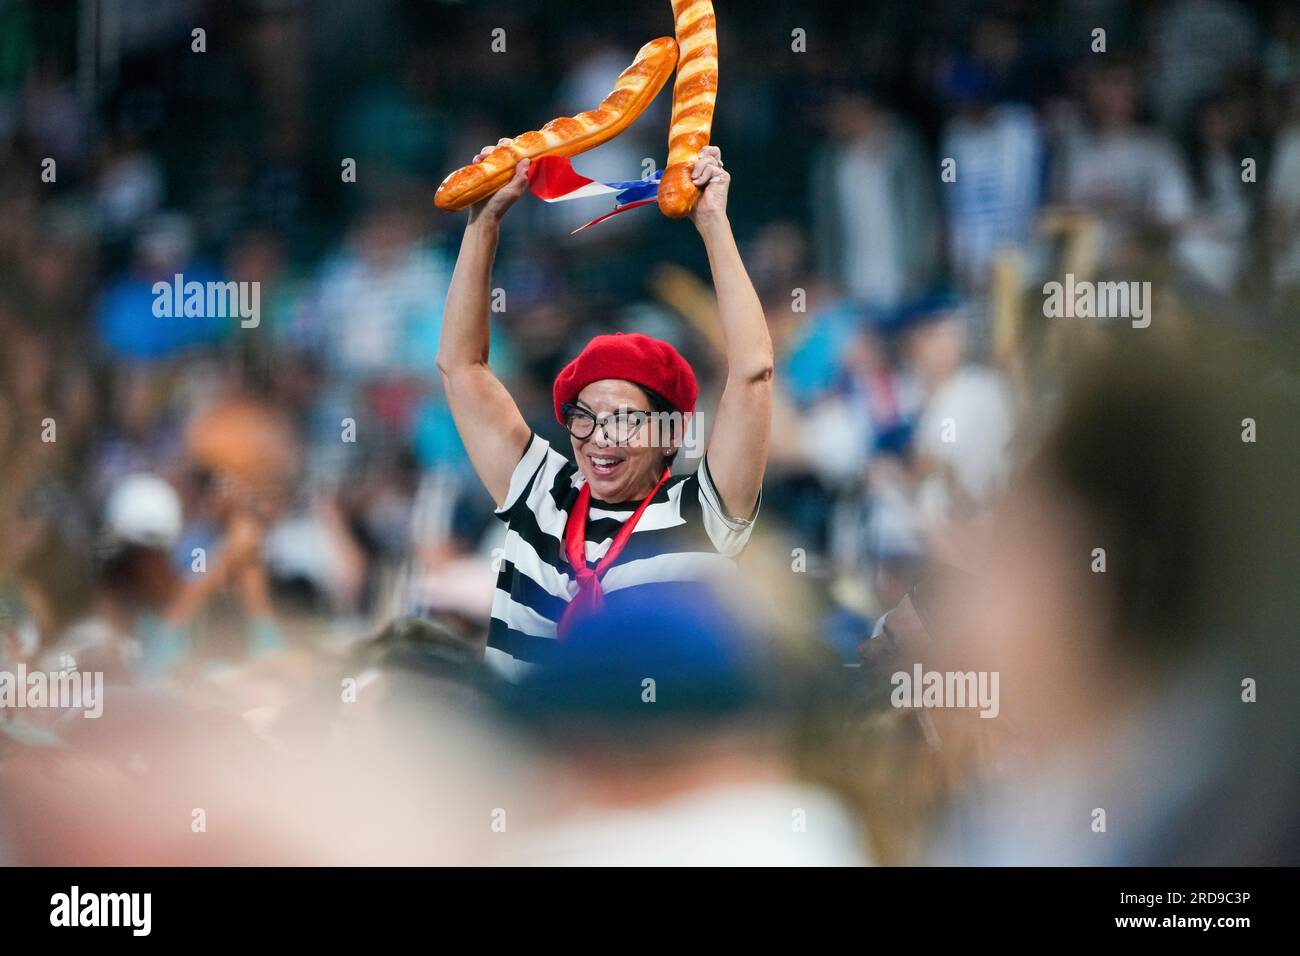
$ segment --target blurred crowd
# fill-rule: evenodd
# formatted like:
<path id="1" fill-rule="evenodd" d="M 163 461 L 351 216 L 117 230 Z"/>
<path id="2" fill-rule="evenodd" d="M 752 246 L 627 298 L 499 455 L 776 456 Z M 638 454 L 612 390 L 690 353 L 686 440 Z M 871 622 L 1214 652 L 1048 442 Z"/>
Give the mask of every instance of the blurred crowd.
<path id="1" fill-rule="evenodd" d="M 402 711 L 350 751 L 411 785 L 401 798 L 365 778 L 283 830 L 287 802 L 258 848 L 225 844 L 201 859 L 334 862 L 485 858 L 457 822 L 534 775 L 599 794 L 638 858 L 667 858 L 665 822 L 642 808 L 660 787 L 682 819 L 715 829 L 719 858 L 916 861 L 950 797 L 995 760 L 980 720 L 945 728 L 868 706 L 873 653 L 861 651 L 881 616 L 947 568 L 945 599 L 965 621 L 957 651 L 1040 682 L 1015 724 L 1030 751 L 1094 725 L 1151 733 L 1123 754 L 1169 753 L 1183 699 L 1229 671 L 1217 658 L 1179 674 L 1136 715 L 1114 699 L 1183 650 L 1113 645 L 1116 633 L 1182 632 L 1189 655 L 1223 610 L 1244 601 L 1233 648 L 1253 664 L 1286 654 L 1244 622 L 1274 624 L 1273 580 L 1251 580 L 1202 615 L 1200 598 L 1254 564 L 1245 553 L 1220 554 L 1225 574 L 1162 582 L 1160 546 L 1213 562 L 1214 535 L 1179 537 L 1191 515 L 1151 513 L 1167 485 L 1111 483 L 1142 461 L 1175 487 L 1195 468 L 1293 503 L 1263 477 L 1245 481 L 1203 431 L 1201 354 L 1146 356 L 1167 378 L 1106 362 L 1071 380 L 1075 345 L 1102 348 L 1128 321 L 1082 330 L 1042 319 L 1042 284 L 1055 277 L 1151 282 L 1157 292 L 1152 340 L 1186 336 L 1275 386 L 1283 371 L 1228 357 L 1268 352 L 1284 368 L 1300 289 L 1300 7 L 1214 0 L 1022 0 L 806 5 L 718 0 L 721 78 L 714 137 L 735 177 L 729 213 L 777 344 L 777 423 L 749 574 L 793 619 L 800 686 L 761 694 L 722 649 L 725 635 L 773 630 L 697 615 L 698 627 L 640 608 L 610 611 L 699 638 L 624 665 L 677 669 L 704 688 L 654 739 L 604 696 L 620 659 L 596 635 L 522 701 L 479 668 L 501 528 L 463 453 L 434 369 L 442 307 L 464 217 L 438 214 L 431 201 L 440 179 L 486 144 L 597 105 L 642 42 L 672 31 L 666 0 L 607 11 L 511 0 L 478 3 L 144 0 L 0 2 L 0 665 L 102 671 L 122 692 L 121 730 L 234 807 L 253 802 L 210 775 L 223 759 L 276 802 L 276 779 L 318 794 L 339 787 L 326 760 L 290 768 L 244 748 L 248 725 L 285 747 L 311 737 L 350 680 Z M 567 449 L 549 410 L 552 377 L 595 333 L 640 331 L 674 342 L 700 373 L 703 427 L 720 390 L 716 324 L 703 249 L 686 227 L 644 208 L 570 237 L 571 229 L 606 210 L 597 200 L 550 206 L 526 199 L 506 224 L 495 273 L 492 364 L 537 432 Z M 0 776 L 41 782 L 1 793 L 15 819 L 48 821 L 0 848 L 18 860 L 116 860 L 124 847 L 107 835 L 96 853 L 58 844 L 58 821 L 81 806 L 59 780 L 92 778 L 116 796 L 99 810 L 126 826 L 140 792 L 118 738 L 87 742 L 101 763 L 74 770 L 30 753 L 92 732 L 0 716 Z M 1094 859 L 1094 852 L 1033 833 L 991 842 L 1062 803 L 1049 787 L 1119 769 L 1097 736 L 1043 787 L 1049 796 L 972 844 L 954 816 L 942 860 Z M 1114 519 L 1114 541 L 1153 549 L 1108 596 L 1078 585 L 1060 554 L 1086 514 Z M 663 163 L 670 97 L 664 93 L 632 128 L 574 163 L 595 180 L 630 180 Z M 260 317 L 157 317 L 153 285 L 185 281 L 259 283 Z M 827 825 L 814 848 L 748 844 L 738 805 L 785 816 L 797 805 Z M 505 696 L 504 723 L 523 722 L 573 775 L 548 775 L 462 710 Z M 599 861 L 609 835 L 568 823 L 515 854 L 526 860 Z M 390 748 L 394 725 L 424 744 L 432 723 L 448 729 L 420 758 L 473 782 L 452 799 Z M 1096 859 L 1178 862 L 1195 817 L 1141 830 L 1152 846 Z M 392 810 L 317 856 L 306 833 L 353 804 Z M 1187 767 L 1161 764 L 1152 788 L 1174 791 L 1203 772 L 1223 784 L 1242 768 L 1214 750 Z M 971 589 L 991 526 L 1002 530 L 1000 587 Z M 439 841 L 405 843 L 423 793 L 443 815 Z M 197 861 L 191 846 L 143 842 L 136 860 Z M 1222 851 L 1230 862 L 1275 854 L 1253 832 Z M 1169 506 L 1220 507 L 1209 477 Z M 1034 639 L 1064 618 L 1076 627 L 1040 659 Z M 1236 717 L 1208 728 L 1205 741 L 1232 754 Z M 1235 441 L 1248 411 L 1224 401 L 1221 423 Z M 1151 398 L 1140 415 L 1114 396 L 1137 387 Z M 539 785 L 536 814 L 565 799 Z M 1111 601 L 1134 619 L 1091 618 Z M 189 798 L 157 788 L 157 807 Z"/>

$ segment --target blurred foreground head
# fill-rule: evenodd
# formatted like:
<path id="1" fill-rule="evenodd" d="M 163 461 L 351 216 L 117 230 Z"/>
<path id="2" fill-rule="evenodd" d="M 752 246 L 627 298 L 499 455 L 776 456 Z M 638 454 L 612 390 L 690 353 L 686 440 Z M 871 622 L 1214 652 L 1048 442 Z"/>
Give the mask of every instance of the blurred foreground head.
<path id="1" fill-rule="evenodd" d="M 1252 648 L 1263 648 L 1294 619 L 1293 586 L 1297 569 L 1296 431 L 1288 424 L 1296 417 L 1297 383 L 1280 372 L 1254 380 L 1248 354 L 1225 347 L 1212 350 L 1126 343 L 1083 359 L 1071 374 L 1055 423 L 1008 497 L 991 544 L 996 572 L 983 579 L 975 620 L 997 620 L 996 628 L 981 628 L 988 649 L 1008 666 L 1072 662 L 1075 682 L 1090 677 L 1117 689 L 1126 674 L 1147 688 L 1206 659 L 1245 662 Z M 1017 640 L 1034 654 L 1004 653 Z"/>
<path id="2" fill-rule="evenodd" d="M 580 620 L 549 662 L 537 668 L 508 696 L 507 710 L 557 752 L 614 760 L 624 756 L 668 755 L 701 748 L 715 738 L 759 739 L 771 725 L 777 699 L 769 670 L 774 662 L 759 635 L 704 585 L 678 583 L 636 587 L 606 595 L 604 609 Z"/>
<path id="3" fill-rule="evenodd" d="M 508 862 L 577 865 L 848 865 L 864 863 L 858 825 L 832 792 L 810 783 L 796 770 L 794 731 L 797 721 L 793 658 L 778 650 L 778 643 L 701 584 L 645 585 L 607 595 L 604 609 L 581 620 L 546 664 L 538 667 L 512 692 L 506 708 L 525 730 L 539 738 L 551 759 L 546 802 L 521 832 L 521 840 L 500 843 Z"/>
<path id="4" fill-rule="evenodd" d="M 1009 831 L 980 829 L 986 862 L 1248 863 L 1296 855 L 1279 840 L 1297 797 L 1294 766 L 1299 731 L 1295 583 L 1300 577 L 1300 487 L 1296 486 L 1298 387 L 1284 354 L 1259 357 L 1237 343 L 1176 341 L 1155 335 L 1126 337 L 1077 362 L 1051 429 L 1000 512 L 979 582 L 949 609 L 954 640 L 946 666 L 1000 673 L 1001 726 L 1022 750 L 1009 797 L 991 804 L 1017 822 Z M 1098 809 L 1107 813 L 1106 831 L 1090 829 Z"/>
<path id="5" fill-rule="evenodd" d="M 427 618 L 404 617 L 393 620 L 354 654 L 352 664 L 378 676 L 378 687 L 368 689 L 367 698 L 379 697 L 382 707 L 399 714 L 405 709 L 416 709 L 433 699 L 444 705 L 476 705 L 492 689 L 492 677 L 483 660 L 483 642 L 479 634 L 467 634 L 452 622 Z"/>

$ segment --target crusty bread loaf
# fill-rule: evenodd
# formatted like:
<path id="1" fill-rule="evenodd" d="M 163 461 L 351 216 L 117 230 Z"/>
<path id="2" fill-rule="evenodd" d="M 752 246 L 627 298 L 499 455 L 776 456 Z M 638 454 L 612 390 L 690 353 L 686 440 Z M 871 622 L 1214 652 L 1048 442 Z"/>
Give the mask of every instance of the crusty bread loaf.
<path id="1" fill-rule="evenodd" d="M 635 121 L 662 88 L 677 62 L 677 43 L 670 37 L 661 37 L 643 45 L 631 65 L 618 77 L 614 89 L 597 108 L 574 116 L 554 119 L 539 130 L 527 132 L 494 149 L 479 162 L 459 168 L 444 179 L 435 196 L 436 207 L 448 211 L 459 210 L 492 194 L 510 181 L 520 159 L 554 155 L 571 156 L 593 148 L 609 140 Z"/>
<path id="2" fill-rule="evenodd" d="M 698 198 L 699 191 L 691 180 L 691 172 L 700 152 L 709 142 L 718 82 L 718 54 L 714 10 L 710 0 L 672 0 L 679 57 L 674 88 L 674 97 L 667 162 L 658 193 L 659 208 L 666 215 L 676 219 L 690 212 Z"/>

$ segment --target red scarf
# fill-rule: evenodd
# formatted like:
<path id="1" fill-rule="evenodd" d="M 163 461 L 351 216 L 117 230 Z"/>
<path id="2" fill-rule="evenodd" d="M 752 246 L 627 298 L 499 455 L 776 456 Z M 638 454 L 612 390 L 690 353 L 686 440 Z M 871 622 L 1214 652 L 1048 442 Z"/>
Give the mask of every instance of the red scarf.
<path id="1" fill-rule="evenodd" d="M 603 605 L 603 593 L 600 580 L 608 569 L 615 563 L 647 507 L 669 476 L 670 471 L 666 468 L 655 486 L 619 530 L 606 553 L 593 569 L 588 568 L 585 553 L 587 519 L 590 505 L 591 492 L 589 483 L 584 483 L 568 518 L 565 533 L 565 554 L 575 573 L 579 589 L 557 624 L 557 634 L 563 639 L 580 616 L 599 610 Z"/>

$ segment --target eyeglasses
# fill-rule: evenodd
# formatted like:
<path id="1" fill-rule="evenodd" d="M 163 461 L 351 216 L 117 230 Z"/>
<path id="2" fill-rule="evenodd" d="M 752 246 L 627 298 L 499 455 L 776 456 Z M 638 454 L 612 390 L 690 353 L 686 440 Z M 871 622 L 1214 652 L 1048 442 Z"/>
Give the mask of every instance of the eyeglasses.
<path id="1" fill-rule="evenodd" d="M 561 408 L 564 416 L 565 426 L 574 437 L 580 440 L 587 440 L 594 434 L 597 424 L 600 426 L 607 440 L 614 444 L 622 445 L 631 441 L 649 419 L 651 413 L 647 411 L 624 409 L 598 416 L 588 410 L 575 405 L 566 403 Z"/>

